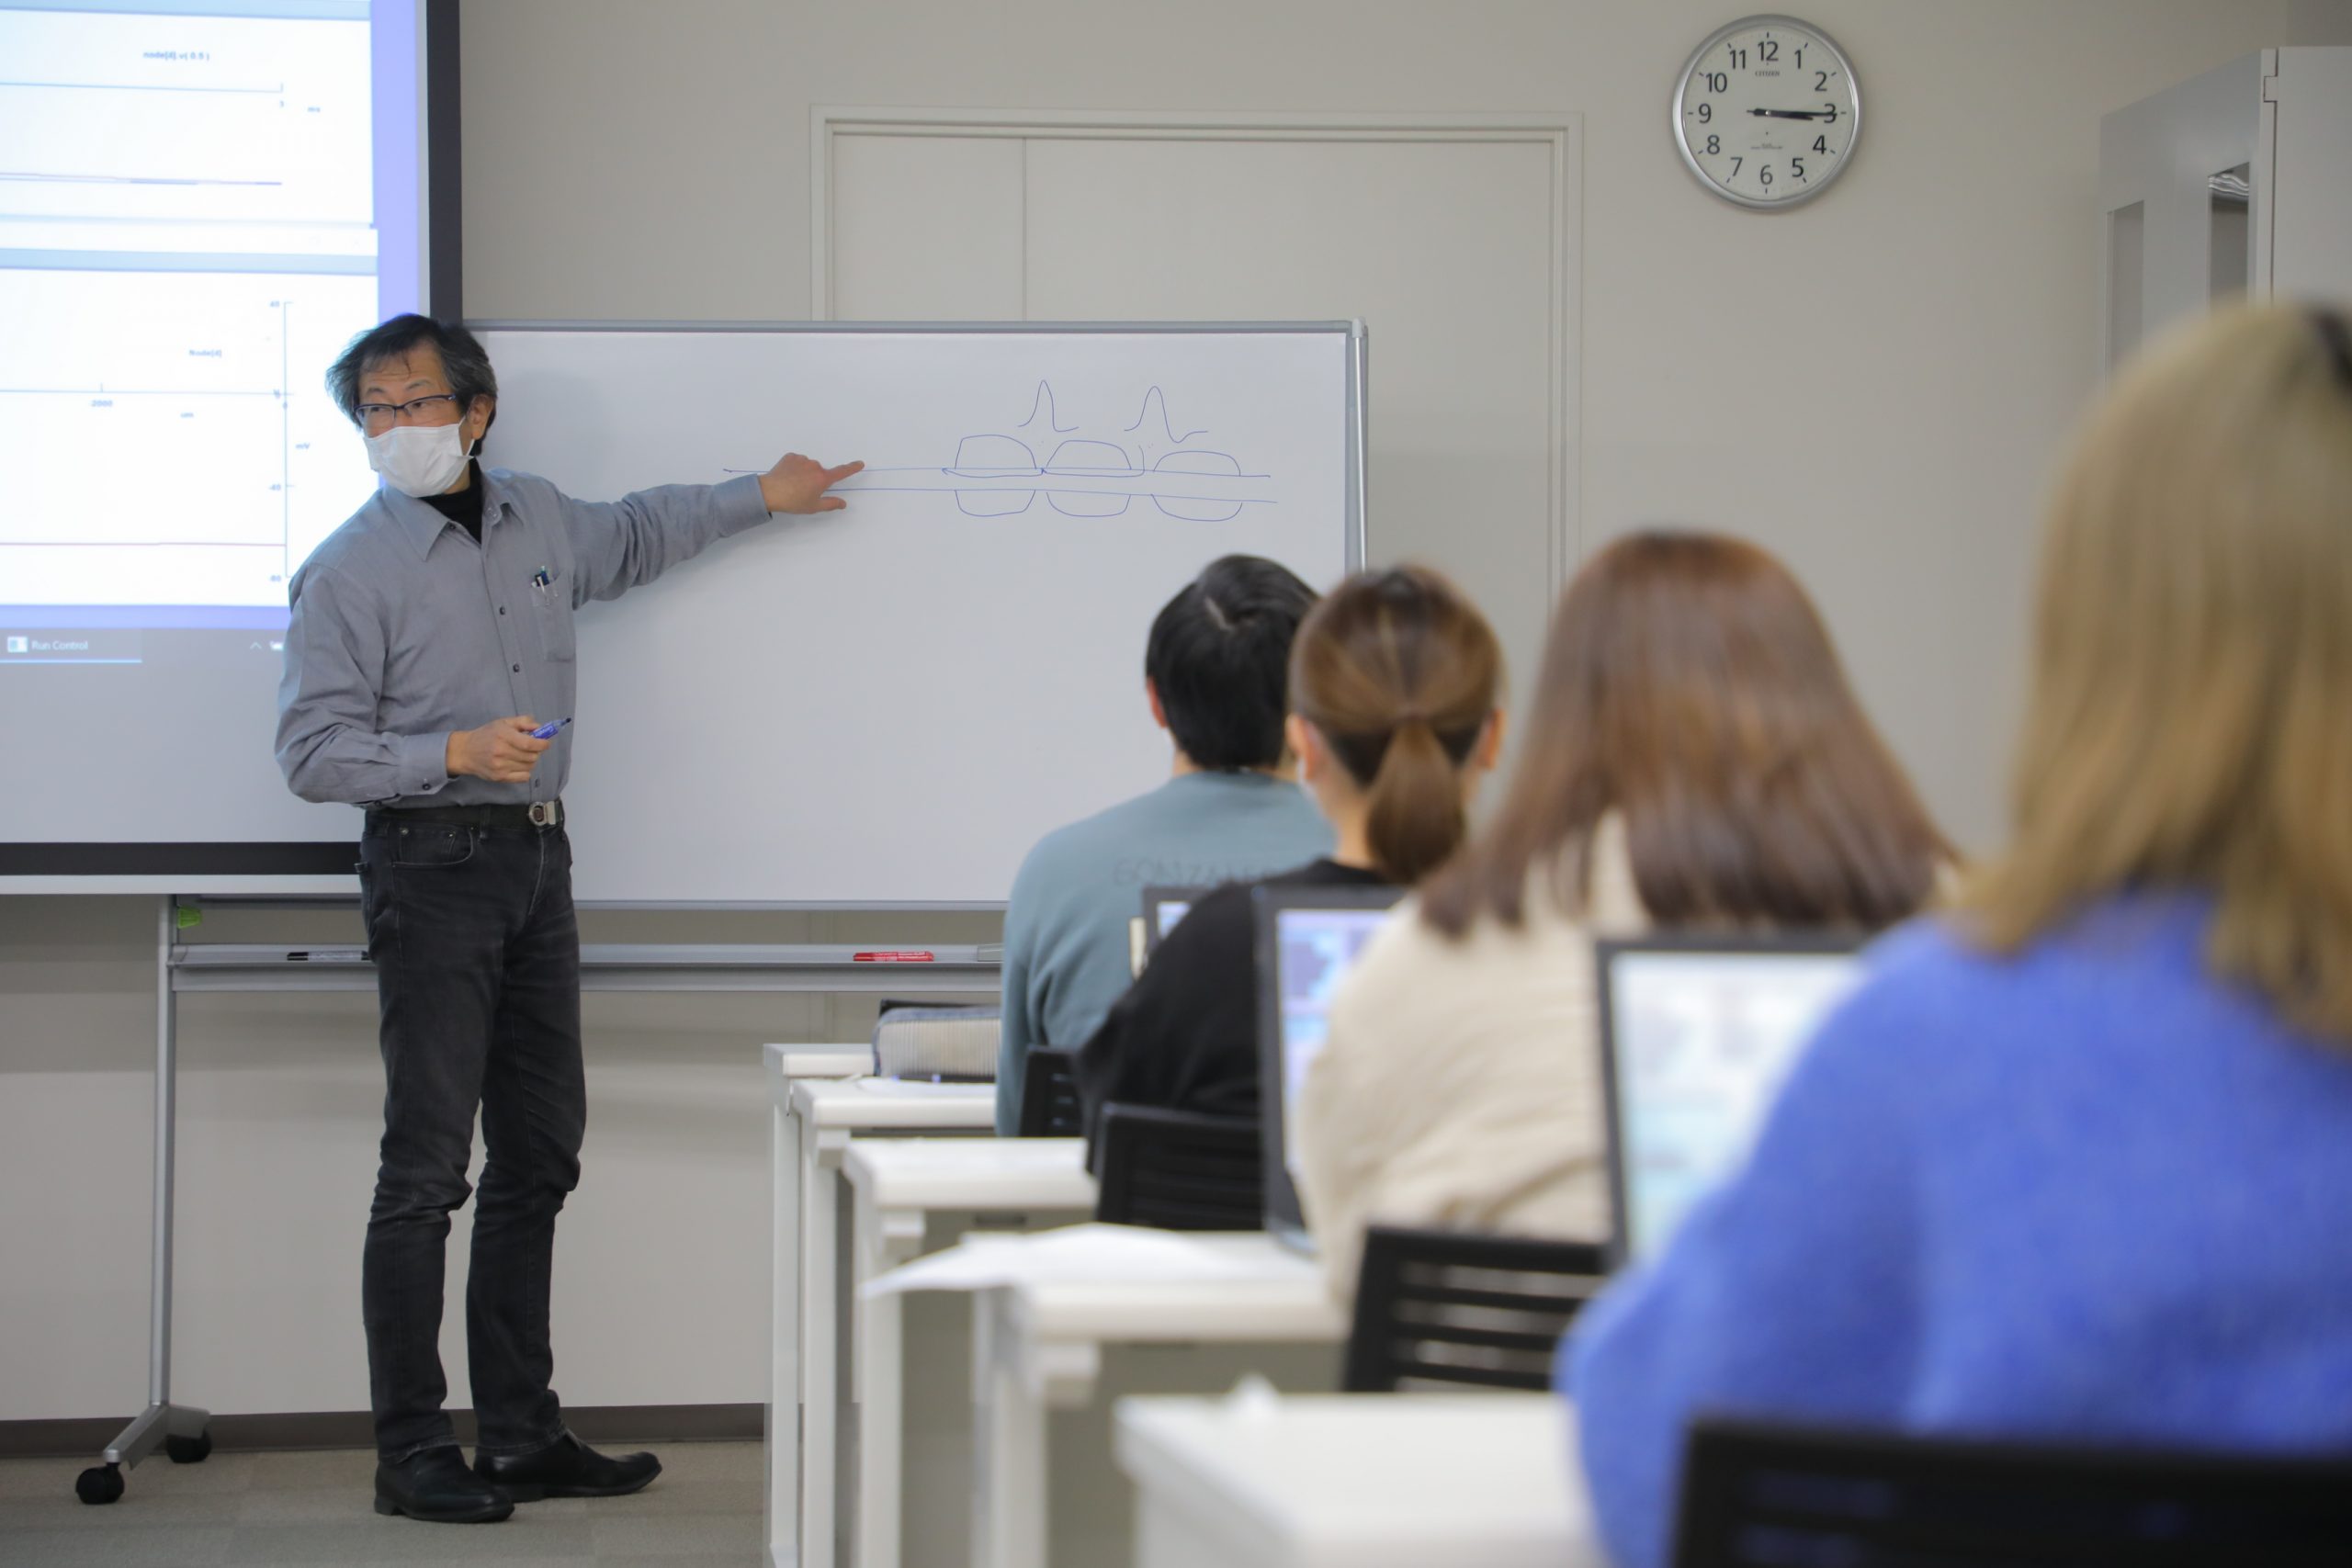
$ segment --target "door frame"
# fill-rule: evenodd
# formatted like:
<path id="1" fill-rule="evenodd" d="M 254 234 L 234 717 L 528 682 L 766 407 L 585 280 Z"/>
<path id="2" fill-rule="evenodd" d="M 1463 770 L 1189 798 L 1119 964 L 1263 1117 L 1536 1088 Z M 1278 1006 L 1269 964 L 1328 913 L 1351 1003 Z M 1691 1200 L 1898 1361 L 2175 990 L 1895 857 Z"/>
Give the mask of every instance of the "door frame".
<path id="1" fill-rule="evenodd" d="M 1582 116 L 1574 112 L 1401 114 L 1271 113 L 986 109 L 818 105 L 810 110 L 811 317 L 833 321 L 832 166 L 836 137 L 868 136 L 1088 140 L 1493 142 L 1535 143 L 1548 149 L 1552 167 L 1551 291 L 1547 340 L 1551 403 L 1547 460 L 1550 514 L 1547 530 L 1549 590 L 1554 601 L 1583 558 L 1580 381 L 1571 359 L 1581 341 L 1581 203 Z"/>

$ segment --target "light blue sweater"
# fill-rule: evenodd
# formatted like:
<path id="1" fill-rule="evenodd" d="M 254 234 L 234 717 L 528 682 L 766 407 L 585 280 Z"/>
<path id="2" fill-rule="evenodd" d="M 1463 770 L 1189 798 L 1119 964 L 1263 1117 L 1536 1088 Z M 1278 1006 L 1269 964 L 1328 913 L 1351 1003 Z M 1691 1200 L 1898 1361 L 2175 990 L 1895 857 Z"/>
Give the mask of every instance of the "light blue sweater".
<path id="1" fill-rule="evenodd" d="M 1019 871 L 1007 906 L 1002 978 L 1002 1031 L 997 1082 L 997 1129 L 1004 1136 L 1016 1132 L 1027 1054 L 1034 1046 L 1083 1046 L 1133 979 L 1128 924 L 1142 914 L 1142 890 L 1150 886 L 1214 886 L 1286 871 L 1330 852 L 1333 831 L 1299 784 L 1256 773 L 1203 773 L 1181 774 L 1152 791 L 1049 834 L 1030 852 Z"/>
<path id="2" fill-rule="evenodd" d="M 1612 1287 L 1571 1333 L 1559 1380 L 1578 1408 L 1583 1464 L 1604 1537 L 1620 1568 L 1656 1568 L 1668 1560 L 1682 1432 L 1695 1411 L 1959 1434 L 2281 1451 L 2352 1451 L 2352 1044 L 2298 1034 L 2248 990 L 2216 983 L 2202 963 L 2203 903 L 2153 897 L 2110 904 L 2009 961 L 1988 958 L 1924 923 L 1882 943 L 1869 980 L 1826 1024 L 1790 1079 L 1744 1172 L 1695 1208 L 1657 1264 Z"/>

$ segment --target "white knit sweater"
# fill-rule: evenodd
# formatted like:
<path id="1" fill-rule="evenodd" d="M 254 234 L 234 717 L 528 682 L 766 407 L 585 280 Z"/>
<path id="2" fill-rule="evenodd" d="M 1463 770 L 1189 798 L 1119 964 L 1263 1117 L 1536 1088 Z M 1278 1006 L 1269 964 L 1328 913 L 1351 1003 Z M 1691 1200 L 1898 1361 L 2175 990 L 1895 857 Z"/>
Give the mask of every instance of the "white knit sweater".
<path id="1" fill-rule="evenodd" d="M 1531 878 L 1525 923 L 1514 930 L 1486 917 L 1456 941 L 1426 923 L 1409 898 L 1366 948 L 1331 1006 L 1329 1042 L 1309 1070 L 1297 1112 L 1303 1203 L 1335 1299 L 1352 1299 L 1364 1227 L 1383 1224 L 1600 1241 L 1611 1229 L 1592 938 L 1636 934 L 1648 924 L 1634 885 L 1621 821 L 1611 817 L 1596 830 L 1589 912 L 1565 910 L 1547 867 Z"/>

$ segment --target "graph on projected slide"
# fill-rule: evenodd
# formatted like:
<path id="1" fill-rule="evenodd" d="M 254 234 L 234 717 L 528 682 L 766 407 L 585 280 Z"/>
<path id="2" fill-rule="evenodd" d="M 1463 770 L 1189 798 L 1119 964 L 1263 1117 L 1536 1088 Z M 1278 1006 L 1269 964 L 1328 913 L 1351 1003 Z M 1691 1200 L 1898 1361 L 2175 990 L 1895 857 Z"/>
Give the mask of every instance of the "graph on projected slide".
<path id="1" fill-rule="evenodd" d="M 373 213 L 368 168 L 371 131 L 367 22 L 296 17 L 140 15 L 101 8 L 20 9 L 0 5 L 0 217 L 44 223 L 198 224 L 227 249 L 244 250 L 224 225 L 349 226 L 364 232 Z"/>
<path id="2" fill-rule="evenodd" d="M 364 448 L 318 383 L 319 370 L 374 310 L 373 277 L 0 270 L 0 317 L 18 322 L 0 388 L 0 600 L 14 604 L 283 605 L 291 570 L 369 493 Z M 101 345 L 81 341 L 74 324 L 104 320 L 117 328 Z"/>
<path id="3" fill-rule="evenodd" d="M 1148 502 L 1165 517 L 1184 522 L 1228 523 L 1252 505 L 1273 505 L 1272 474 L 1248 471 L 1234 452 L 1194 444 L 1213 433 L 1206 427 L 1178 432 L 1170 415 L 1166 390 L 1158 384 L 1148 387 L 1134 422 L 1100 426 L 1074 418 L 1067 424 L 1051 382 L 1037 381 L 1026 419 L 958 437 L 952 459 L 926 465 L 872 466 L 840 487 L 844 491 L 950 494 L 963 515 L 997 519 L 1027 513 L 1042 499 L 1052 511 L 1072 518 L 1121 518 L 1136 502 Z"/>
<path id="4" fill-rule="evenodd" d="M 322 369 L 378 310 L 368 21 L 346 9 L 235 16 L 0 6 L 0 604 L 134 607 L 176 605 L 284 606 L 291 570 L 371 490 L 363 448 L 320 384 Z"/>

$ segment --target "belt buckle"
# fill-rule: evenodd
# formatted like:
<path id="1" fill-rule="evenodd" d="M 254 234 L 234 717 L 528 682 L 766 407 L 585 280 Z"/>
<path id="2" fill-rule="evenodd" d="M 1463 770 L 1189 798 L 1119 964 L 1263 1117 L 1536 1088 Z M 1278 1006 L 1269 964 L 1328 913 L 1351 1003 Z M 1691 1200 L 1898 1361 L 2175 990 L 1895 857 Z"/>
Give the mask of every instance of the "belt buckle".
<path id="1" fill-rule="evenodd" d="M 529 822 L 536 827 L 545 828 L 555 825 L 560 821 L 560 807 L 557 802 L 536 802 L 531 804 L 527 815 Z"/>

